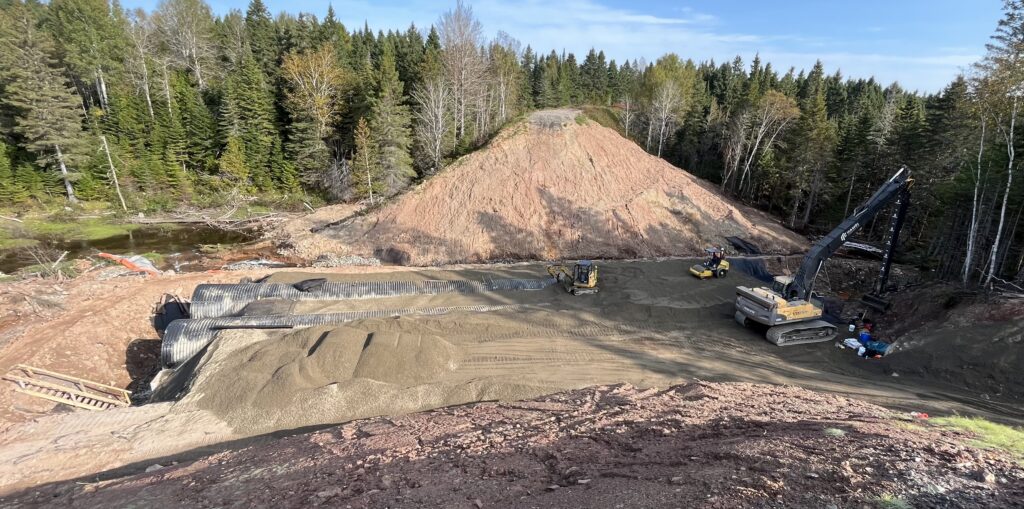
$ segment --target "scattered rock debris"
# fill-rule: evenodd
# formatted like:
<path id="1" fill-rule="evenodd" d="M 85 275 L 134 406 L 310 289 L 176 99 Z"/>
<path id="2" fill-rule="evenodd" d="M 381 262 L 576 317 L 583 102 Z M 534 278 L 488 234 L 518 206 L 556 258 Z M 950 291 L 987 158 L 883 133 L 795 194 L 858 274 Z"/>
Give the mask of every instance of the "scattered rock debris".
<path id="1" fill-rule="evenodd" d="M 323 504 L 340 507 L 637 507 L 678 507 L 683 500 L 692 507 L 877 507 L 880 500 L 900 500 L 913 507 L 1009 507 L 1024 504 L 1024 468 L 1003 452 L 971 448 L 959 434 L 938 428 L 898 426 L 892 412 L 869 403 L 787 386 L 697 383 L 651 391 L 624 385 L 589 388 L 521 402 L 473 404 L 402 416 L 354 421 L 341 426 L 230 451 L 162 469 L 87 486 L 68 481 L 29 489 L 5 499 L 12 506 L 40 504 L 83 507 L 123 506 L 145 498 L 147 505 L 248 506 L 302 507 Z M 843 441 L 830 438 L 820 430 L 838 425 L 851 430 Z M 961 460 L 985 465 L 965 476 L 954 464 Z"/>

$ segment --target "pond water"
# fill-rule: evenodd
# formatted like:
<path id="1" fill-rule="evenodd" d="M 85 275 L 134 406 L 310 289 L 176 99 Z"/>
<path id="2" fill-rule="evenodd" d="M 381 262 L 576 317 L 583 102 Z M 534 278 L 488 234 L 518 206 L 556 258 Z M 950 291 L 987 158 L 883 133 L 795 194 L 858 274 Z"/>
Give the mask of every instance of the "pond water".
<path id="1" fill-rule="evenodd" d="M 213 245 L 227 246 L 244 243 L 255 239 L 257 235 L 251 231 L 226 230 L 206 225 L 184 225 L 157 224 L 140 226 L 126 234 L 91 240 L 70 240 L 41 237 L 34 239 L 39 241 L 39 246 L 56 252 L 57 257 L 63 250 L 68 252 L 67 259 L 81 258 L 103 252 L 126 256 L 134 254 L 158 253 L 164 256 L 165 262 L 161 269 L 187 270 L 188 265 L 201 256 L 199 252 L 200 246 Z M 12 249 L 7 251 L 0 250 L 0 272 L 10 274 L 21 268 L 38 263 L 25 249 Z"/>

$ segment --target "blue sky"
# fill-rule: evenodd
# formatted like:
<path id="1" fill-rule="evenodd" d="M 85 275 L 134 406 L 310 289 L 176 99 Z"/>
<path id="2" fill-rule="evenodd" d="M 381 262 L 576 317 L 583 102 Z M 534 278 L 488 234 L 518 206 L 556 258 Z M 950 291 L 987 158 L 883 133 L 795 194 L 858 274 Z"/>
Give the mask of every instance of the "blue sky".
<path id="1" fill-rule="evenodd" d="M 667 52 L 674 52 L 685 58 L 730 60 L 739 53 L 748 63 L 755 53 L 778 68 L 808 68 L 820 57 L 830 72 L 840 69 L 845 76 L 873 76 L 886 83 L 898 80 L 905 88 L 936 92 L 980 56 L 1001 15 L 999 0 L 816 0 L 779 1 L 767 0 L 683 0 L 671 1 L 571 0 L 562 2 L 539 0 L 468 0 L 489 38 L 501 30 L 541 51 L 566 49 L 581 56 L 592 46 L 621 62 L 625 59 L 644 58 L 650 61 Z M 435 22 L 441 13 L 455 5 L 453 0 L 398 1 L 394 0 L 332 0 L 338 18 L 348 27 L 361 26 L 365 19 L 373 29 L 407 28 L 411 21 L 424 28 Z M 328 2 L 312 0 L 264 0 L 271 11 L 308 12 L 323 17 Z M 207 0 L 219 15 L 233 8 L 244 10 L 249 0 Z M 123 0 L 127 7 L 153 8 L 157 0 Z"/>

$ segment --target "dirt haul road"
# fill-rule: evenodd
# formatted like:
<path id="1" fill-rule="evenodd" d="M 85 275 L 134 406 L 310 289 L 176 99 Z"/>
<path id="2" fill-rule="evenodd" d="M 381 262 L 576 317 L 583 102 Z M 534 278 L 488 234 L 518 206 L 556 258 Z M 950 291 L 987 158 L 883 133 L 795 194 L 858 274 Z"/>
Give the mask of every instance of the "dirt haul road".
<path id="1" fill-rule="evenodd" d="M 458 312 L 435 316 L 413 315 L 355 321 L 338 326 L 287 331 L 225 331 L 208 350 L 187 381 L 192 389 L 179 401 L 113 411 L 45 416 L 11 428 L 0 439 L 0 490 L 6 491 L 45 481 L 82 477 L 95 480 L 102 471 L 127 467 L 117 473 L 137 471 L 150 465 L 273 438 L 275 433 L 378 415 L 393 415 L 477 401 L 522 399 L 591 385 L 626 382 L 642 387 L 664 387 L 692 379 L 790 384 L 852 396 L 904 409 L 994 415 L 1007 419 L 1020 418 L 1020 408 L 929 381 L 861 370 L 864 361 L 829 344 L 779 348 L 764 341 L 756 331 L 742 329 L 732 321 L 734 286 L 757 283 L 734 272 L 728 279 L 700 281 L 686 273 L 691 261 L 675 260 L 660 262 L 602 262 L 600 294 L 572 297 L 556 286 L 534 291 L 500 291 L 471 294 L 426 295 L 343 301 L 332 305 L 314 302 L 258 302 L 252 313 L 285 308 L 302 313 L 363 309 L 434 308 L 445 306 L 501 306 L 489 312 Z M 462 271 L 402 271 L 329 277 L 338 280 L 479 279 L 483 277 L 540 277 L 546 274 L 540 265 L 488 266 Z M 274 280 L 295 281 L 309 276 L 278 273 Z"/>

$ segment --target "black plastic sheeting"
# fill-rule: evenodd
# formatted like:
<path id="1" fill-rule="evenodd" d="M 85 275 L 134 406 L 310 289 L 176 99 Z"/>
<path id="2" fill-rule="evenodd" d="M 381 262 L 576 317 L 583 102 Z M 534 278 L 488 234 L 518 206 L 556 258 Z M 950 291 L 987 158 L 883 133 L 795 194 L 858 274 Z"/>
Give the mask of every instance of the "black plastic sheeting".
<path id="1" fill-rule="evenodd" d="M 378 298 L 411 295 L 433 295 L 447 293 L 478 293 L 496 291 L 541 290 L 555 283 L 553 278 L 538 279 L 492 279 L 479 282 L 460 280 L 397 281 L 335 282 L 319 280 L 308 280 L 316 283 L 307 285 L 305 281 L 294 284 L 269 283 L 217 284 L 200 284 L 193 293 L 190 316 L 195 320 L 239 315 L 250 304 L 258 300 L 271 299 L 290 301 L 325 301 Z"/>
<path id="2" fill-rule="evenodd" d="M 738 237 L 732 236 L 725 237 L 739 253 L 751 255 L 760 255 L 763 253 L 758 246 Z"/>
<path id="3" fill-rule="evenodd" d="M 767 270 L 763 259 L 753 258 L 729 258 L 730 270 L 741 272 L 754 278 L 766 283 L 770 283 L 773 279 L 773 275 Z"/>

